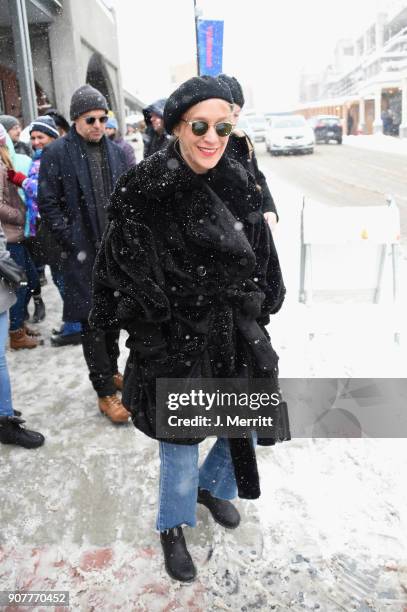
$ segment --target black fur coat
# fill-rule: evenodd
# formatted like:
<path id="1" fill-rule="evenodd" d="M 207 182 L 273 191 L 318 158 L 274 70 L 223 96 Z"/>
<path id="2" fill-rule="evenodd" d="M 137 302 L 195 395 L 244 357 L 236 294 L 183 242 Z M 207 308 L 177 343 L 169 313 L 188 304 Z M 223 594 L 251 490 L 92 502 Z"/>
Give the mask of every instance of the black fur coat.
<path id="1" fill-rule="evenodd" d="M 131 412 L 134 425 L 151 437 L 155 437 L 155 381 L 156 377 L 179 378 L 207 376 L 227 378 L 247 376 L 275 378 L 277 388 L 277 358 L 265 329 L 269 316 L 279 310 L 284 300 L 285 289 L 272 236 L 261 212 L 262 199 L 253 179 L 238 162 L 224 156 L 215 168 L 204 175 L 196 175 L 182 160 L 174 143 L 155 154 L 121 177 L 112 196 L 108 223 L 94 269 L 93 307 L 90 318 L 91 326 L 104 329 L 125 328 L 129 333 L 128 345 L 130 353 L 126 369 L 123 403 Z M 259 495 L 257 471 L 254 450 L 248 440 L 230 440 L 240 497 L 253 498 Z M 287 419 L 282 417 L 276 431 L 275 440 L 289 438 Z M 173 440 L 178 443 L 195 443 L 201 440 Z"/>

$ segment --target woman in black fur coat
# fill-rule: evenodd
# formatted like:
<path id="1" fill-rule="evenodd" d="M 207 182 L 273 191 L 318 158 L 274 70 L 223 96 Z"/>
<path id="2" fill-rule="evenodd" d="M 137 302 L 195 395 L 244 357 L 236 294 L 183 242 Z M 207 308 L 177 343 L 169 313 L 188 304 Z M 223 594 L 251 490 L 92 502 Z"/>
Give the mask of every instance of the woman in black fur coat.
<path id="1" fill-rule="evenodd" d="M 130 352 L 125 374 L 123 403 L 131 413 L 135 427 L 156 439 L 156 378 L 242 377 L 269 378 L 278 390 L 277 358 L 265 329 L 270 315 L 278 311 L 284 299 L 285 290 L 273 238 L 261 212 L 262 196 L 253 179 L 238 162 L 223 155 L 232 129 L 232 99 L 230 90 L 224 82 L 211 77 L 194 77 L 180 86 L 168 99 L 164 113 L 165 128 L 177 138 L 168 148 L 153 155 L 121 177 L 111 200 L 110 219 L 95 265 L 93 304 L 90 321 L 94 327 L 105 329 L 125 328 L 128 332 Z M 161 464 L 157 528 L 160 532 L 167 572 L 175 579 L 188 582 L 195 578 L 196 570 L 186 546 L 181 525 L 196 526 L 196 502 L 206 506 L 216 521 L 229 529 L 237 527 L 241 518 L 230 500 L 237 496 L 252 500 L 260 495 L 255 449 L 257 435 L 239 439 L 219 438 L 198 470 L 198 439 L 159 440 Z M 276 411 L 272 436 L 266 443 L 289 439 L 288 418 L 282 406 Z"/>

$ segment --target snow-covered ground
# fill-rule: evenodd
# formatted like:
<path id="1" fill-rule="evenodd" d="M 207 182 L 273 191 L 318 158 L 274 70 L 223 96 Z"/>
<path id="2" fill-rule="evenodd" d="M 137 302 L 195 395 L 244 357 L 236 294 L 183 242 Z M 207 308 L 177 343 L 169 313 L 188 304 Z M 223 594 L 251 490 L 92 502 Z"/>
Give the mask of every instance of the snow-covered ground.
<path id="1" fill-rule="evenodd" d="M 48 318 L 40 325 L 46 344 L 33 351 L 8 352 L 16 408 L 23 410 L 28 425 L 46 434 L 46 444 L 35 452 L 1 446 L 0 495 L 0 589 L 69 590 L 72 611 L 135 611 L 278 610 L 293 610 L 402 612 L 407 609 L 407 493 L 405 482 L 407 447 L 403 439 L 296 439 L 273 448 L 258 448 L 262 496 L 257 502 L 236 501 L 243 519 L 239 529 L 229 533 L 213 523 L 205 508 L 198 507 L 198 528 L 184 530 L 199 572 L 198 581 L 186 587 L 171 581 L 164 572 L 158 538 L 154 529 L 158 470 L 157 444 L 129 426 L 114 426 L 99 414 L 94 393 L 88 380 L 80 347 L 53 348 L 49 344 L 49 332 L 59 321 L 61 306 L 56 291 L 50 282 L 44 289 Z M 336 332 L 331 315 L 331 329 L 308 340 L 306 306 L 298 304 L 300 194 L 270 177 L 282 221 L 276 235 L 288 289 L 287 304 L 269 326 L 273 342 L 279 354 L 282 377 L 406 376 L 407 360 L 403 341 L 399 347 L 377 319 L 374 328 L 364 330 L 351 323 L 347 334 Z M 127 357 L 122 336 L 121 367 Z M 202 456 L 212 442 L 201 444 Z"/>
<path id="2" fill-rule="evenodd" d="M 382 134 L 376 134 L 374 135 L 343 136 L 343 142 L 348 145 L 360 148 L 388 153 L 391 153 L 403 155 L 407 155 L 407 138 L 400 138 L 389 136 Z"/>

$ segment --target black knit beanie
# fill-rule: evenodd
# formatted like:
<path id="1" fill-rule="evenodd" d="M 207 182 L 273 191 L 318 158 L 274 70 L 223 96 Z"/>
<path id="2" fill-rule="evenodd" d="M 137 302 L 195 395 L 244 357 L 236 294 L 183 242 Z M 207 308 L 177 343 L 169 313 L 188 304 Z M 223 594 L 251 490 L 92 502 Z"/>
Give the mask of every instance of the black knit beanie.
<path id="1" fill-rule="evenodd" d="M 239 82 L 235 77 L 227 75 L 223 73 L 216 77 L 226 83 L 229 87 L 231 91 L 234 103 L 238 105 L 241 109 L 244 105 L 245 101 L 244 97 L 243 90 Z"/>
<path id="2" fill-rule="evenodd" d="M 164 125 L 167 132 L 171 134 L 174 128 L 179 122 L 183 114 L 191 107 L 205 100 L 214 98 L 224 100 L 230 104 L 234 104 L 231 92 L 227 84 L 217 78 L 206 76 L 194 77 L 183 83 L 169 96 L 164 109 Z"/>
<path id="3" fill-rule="evenodd" d="M 49 116 L 53 118 L 57 128 L 61 128 L 66 132 L 70 131 L 69 130 L 70 126 L 68 122 L 65 118 L 57 109 L 53 108 L 49 108 L 46 113 Z"/>
<path id="4" fill-rule="evenodd" d="M 70 116 L 71 120 L 74 120 L 86 112 L 93 110 L 103 110 L 108 111 L 108 106 L 106 98 L 96 89 L 89 85 L 84 85 L 77 89 L 74 93 L 71 100 L 70 111 Z"/>
<path id="5" fill-rule="evenodd" d="M 32 122 L 29 127 L 29 132 L 30 134 L 34 131 L 42 132 L 43 133 L 54 138 L 58 138 L 59 134 L 58 130 L 53 118 L 47 115 L 39 117 Z"/>

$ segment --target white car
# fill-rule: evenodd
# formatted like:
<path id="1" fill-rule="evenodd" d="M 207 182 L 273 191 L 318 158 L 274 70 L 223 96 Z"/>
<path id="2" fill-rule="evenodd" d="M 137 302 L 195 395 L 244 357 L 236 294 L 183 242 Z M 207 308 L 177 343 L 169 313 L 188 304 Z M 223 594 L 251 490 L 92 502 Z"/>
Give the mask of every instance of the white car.
<path id="1" fill-rule="evenodd" d="M 254 142 L 264 142 L 267 128 L 267 122 L 265 116 L 262 114 L 257 114 L 251 115 L 252 114 L 244 116 L 249 122 L 251 127 L 254 134 Z"/>
<path id="2" fill-rule="evenodd" d="M 251 125 L 246 117 L 239 117 L 238 124 L 237 122 L 236 128 L 241 130 L 246 133 L 247 137 L 248 136 L 252 143 L 254 143 L 255 136 L 252 128 Z"/>
<path id="3" fill-rule="evenodd" d="M 266 148 L 272 155 L 296 153 L 302 152 L 311 154 L 314 152 L 315 138 L 313 130 L 302 115 L 289 115 L 285 116 L 278 116 L 271 118 L 268 129 L 266 133 Z"/>

